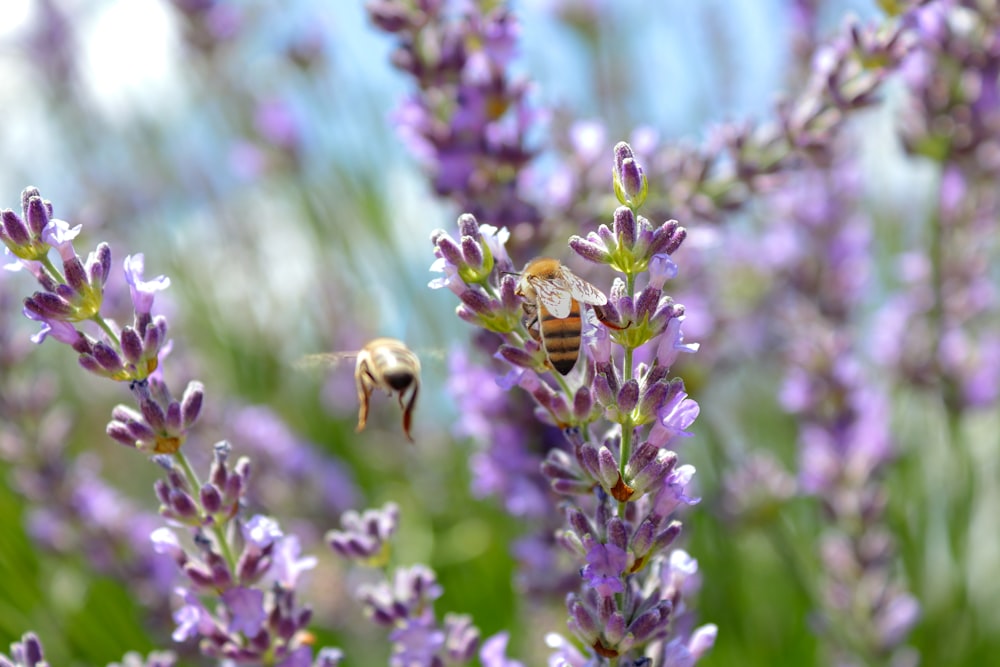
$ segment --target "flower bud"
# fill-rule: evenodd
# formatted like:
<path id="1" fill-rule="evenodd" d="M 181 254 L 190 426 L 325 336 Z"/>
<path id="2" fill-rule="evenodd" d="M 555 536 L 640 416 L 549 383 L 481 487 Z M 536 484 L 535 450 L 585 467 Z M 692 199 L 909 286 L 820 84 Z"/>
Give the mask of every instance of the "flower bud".
<path id="1" fill-rule="evenodd" d="M 200 491 L 200 498 L 202 506 L 208 514 L 213 514 L 219 512 L 222 508 L 222 497 L 218 489 L 213 484 L 204 484 Z"/>
<path id="2" fill-rule="evenodd" d="M 135 365 L 141 361 L 143 354 L 143 343 L 138 333 L 131 327 L 127 326 L 122 329 L 120 336 L 122 354 L 129 363 Z"/>
<path id="3" fill-rule="evenodd" d="M 635 244 L 637 231 L 635 215 L 631 209 L 625 206 L 620 206 L 614 211 L 613 225 L 618 245 L 627 250 L 631 250 Z"/>
<path id="4" fill-rule="evenodd" d="M 0 217 L 2 224 L 0 224 L 0 238 L 6 237 L 12 245 L 23 246 L 30 244 L 31 238 L 28 228 L 18 215 L 13 211 L 9 209 L 5 209 Z"/>
<path id="5" fill-rule="evenodd" d="M 600 634 L 600 630 L 594 617 L 589 611 L 585 605 L 577 599 L 572 599 L 569 603 L 570 618 L 569 623 L 573 630 L 582 640 L 591 645 L 595 642 Z"/>
<path id="6" fill-rule="evenodd" d="M 51 215 L 50 209 L 46 207 L 44 202 L 40 196 L 36 194 L 28 199 L 27 203 L 26 218 L 28 225 L 32 232 L 36 237 L 40 237 L 44 229 L 49 222 Z"/>

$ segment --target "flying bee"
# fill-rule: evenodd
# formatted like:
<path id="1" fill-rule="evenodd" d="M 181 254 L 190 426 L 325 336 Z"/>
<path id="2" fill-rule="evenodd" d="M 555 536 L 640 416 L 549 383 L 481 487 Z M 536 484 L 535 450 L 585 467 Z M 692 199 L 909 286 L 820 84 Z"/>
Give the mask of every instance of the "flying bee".
<path id="1" fill-rule="evenodd" d="M 525 323 L 534 337 L 539 339 L 551 365 L 562 375 L 568 374 L 577 361 L 581 344 L 582 321 L 580 304 L 605 305 L 608 299 L 598 288 L 577 276 L 555 259 L 544 257 L 539 257 L 528 262 L 521 274 L 516 293 L 524 298 Z"/>
<path id="2" fill-rule="evenodd" d="M 311 365 L 316 362 L 331 363 L 347 358 L 356 357 L 355 376 L 359 405 L 357 432 L 362 431 L 366 425 L 371 395 L 375 389 L 380 389 L 391 395 L 396 394 L 403 413 L 402 421 L 403 431 L 409 441 L 414 442 L 410 432 L 412 417 L 420 386 L 420 360 L 402 341 L 390 338 L 376 338 L 367 343 L 359 352 L 308 355 L 300 365 Z"/>

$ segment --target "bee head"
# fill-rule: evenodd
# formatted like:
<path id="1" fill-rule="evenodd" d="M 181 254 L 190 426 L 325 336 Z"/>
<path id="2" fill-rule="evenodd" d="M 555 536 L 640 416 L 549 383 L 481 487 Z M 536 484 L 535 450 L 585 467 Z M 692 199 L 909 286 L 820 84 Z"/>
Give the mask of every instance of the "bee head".
<path id="1" fill-rule="evenodd" d="M 401 369 L 391 371 L 384 373 L 384 379 L 387 385 L 391 387 L 395 391 L 402 391 L 409 387 L 414 380 L 414 375 L 411 371 Z"/>

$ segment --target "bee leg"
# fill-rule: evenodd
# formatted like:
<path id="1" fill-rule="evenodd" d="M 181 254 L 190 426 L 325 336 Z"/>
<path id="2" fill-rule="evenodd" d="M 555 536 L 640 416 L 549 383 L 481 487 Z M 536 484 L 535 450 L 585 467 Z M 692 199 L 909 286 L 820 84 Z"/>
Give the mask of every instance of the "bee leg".
<path id="1" fill-rule="evenodd" d="M 621 331 L 629 328 L 633 325 L 632 321 L 627 322 L 620 326 L 607 320 L 604 316 L 604 310 L 600 307 L 594 307 L 593 310 L 598 320 L 608 328 Z"/>
<path id="2" fill-rule="evenodd" d="M 525 305 L 525 316 L 522 321 L 529 333 L 535 341 L 541 343 L 540 325 L 539 321 L 537 308 L 529 308 Z"/>
<path id="3" fill-rule="evenodd" d="M 408 399 L 404 407 L 403 398 L 404 391 L 399 393 L 399 402 L 400 406 L 403 410 L 403 430 L 408 440 L 412 443 L 414 442 L 410 432 L 413 411 L 419 390 L 419 384 L 414 383 Z"/>
<path id="4" fill-rule="evenodd" d="M 368 413 L 370 397 L 375 384 L 368 369 L 367 361 L 364 361 L 359 364 L 359 368 L 356 374 L 356 385 L 358 394 L 359 406 L 358 424 L 356 428 L 356 432 L 362 431 L 365 427 Z"/>

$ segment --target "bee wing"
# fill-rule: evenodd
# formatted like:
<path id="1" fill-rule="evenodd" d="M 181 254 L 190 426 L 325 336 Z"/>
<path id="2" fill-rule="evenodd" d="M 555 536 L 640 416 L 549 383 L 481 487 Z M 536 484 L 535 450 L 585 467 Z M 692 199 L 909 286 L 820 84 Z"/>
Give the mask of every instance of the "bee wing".
<path id="1" fill-rule="evenodd" d="M 357 350 L 352 352 L 341 352 L 312 354 L 306 355 L 297 360 L 294 365 L 298 370 L 314 369 L 324 367 L 334 367 L 340 365 L 346 361 L 355 359 L 358 354 Z"/>
<path id="2" fill-rule="evenodd" d="M 531 283 L 541 303 L 552 316 L 559 319 L 563 319 L 570 315 L 572 299 L 571 295 L 562 281 L 538 279 L 532 279 Z"/>
<path id="3" fill-rule="evenodd" d="M 568 291 L 574 298 L 583 303 L 594 305 L 605 305 L 607 302 L 607 297 L 596 287 L 590 283 L 580 278 L 565 268 L 562 272 L 562 277 Z"/>

